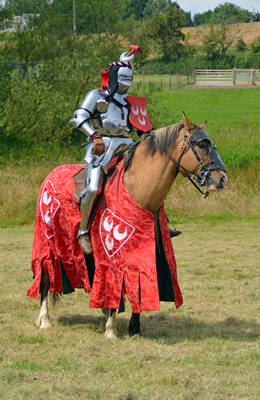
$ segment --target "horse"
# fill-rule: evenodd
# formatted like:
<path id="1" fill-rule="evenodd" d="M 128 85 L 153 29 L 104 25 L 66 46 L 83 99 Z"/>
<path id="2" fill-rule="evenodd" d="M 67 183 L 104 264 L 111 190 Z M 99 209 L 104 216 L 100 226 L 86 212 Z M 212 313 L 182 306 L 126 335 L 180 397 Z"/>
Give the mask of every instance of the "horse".
<path id="1" fill-rule="evenodd" d="M 144 135 L 138 143 L 133 145 L 133 149 L 123 176 L 124 182 L 130 194 L 137 204 L 155 215 L 155 220 L 171 187 L 179 173 L 188 178 L 205 198 L 212 191 L 224 189 L 228 181 L 224 165 L 216 149 L 215 145 L 206 132 L 206 121 L 198 126 L 192 123 L 190 119 L 183 113 L 183 122 L 158 129 Z M 51 327 L 48 312 L 48 293 L 50 286 L 50 278 L 43 267 L 40 279 L 41 306 L 39 315 L 35 323 L 36 328 L 45 329 Z M 111 307 L 102 310 L 107 316 L 105 331 L 105 338 L 116 338 L 115 322 L 116 316 L 116 309 Z M 129 335 L 140 334 L 140 312 L 132 312 L 128 328 Z"/>

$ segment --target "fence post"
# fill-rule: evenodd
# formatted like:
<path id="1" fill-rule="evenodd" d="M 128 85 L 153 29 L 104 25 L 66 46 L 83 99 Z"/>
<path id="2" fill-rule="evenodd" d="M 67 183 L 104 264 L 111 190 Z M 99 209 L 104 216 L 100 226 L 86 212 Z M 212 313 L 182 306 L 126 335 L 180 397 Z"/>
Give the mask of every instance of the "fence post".
<path id="1" fill-rule="evenodd" d="M 172 89 L 172 79 L 170 75 L 169 82 L 169 89 Z"/>
<path id="2" fill-rule="evenodd" d="M 234 68 L 232 71 L 232 81 L 233 85 L 236 85 L 236 71 Z"/>
<path id="3" fill-rule="evenodd" d="M 194 67 L 193 70 L 192 74 L 193 80 L 193 84 L 197 83 L 195 81 L 195 75 L 196 77 L 195 73 L 196 74 Z"/>
<path id="4" fill-rule="evenodd" d="M 251 84 L 254 85 L 255 83 L 254 74 L 255 76 L 254 69 L 252 69 L 251 74 Z"/>
<path id="5" fill-rule="evenodd" d="M 162 78 L 160 81 L 160 89 L 162 92 Z"/>
<path id="6" fill-rule="evenodd" d="M 149 90 L 151 93 L 151 81 L 149 79 Z"/>

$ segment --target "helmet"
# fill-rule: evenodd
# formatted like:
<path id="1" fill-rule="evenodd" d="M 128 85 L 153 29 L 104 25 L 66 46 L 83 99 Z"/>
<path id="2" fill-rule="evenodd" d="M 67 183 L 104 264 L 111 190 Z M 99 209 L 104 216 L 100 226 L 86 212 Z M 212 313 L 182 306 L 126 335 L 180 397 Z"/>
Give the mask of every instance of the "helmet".
<path id="1" fill-rule="evenodd" d="M 113 62 L 109 64 L 109 69 L 106 71 L 102 71 L 101 75 L 102 81 L 102 88 L 107 88 L 111 96 L 116 92 L 122 94 L 126 93 L 129 88 L 131 87 L 133 79 L 133 74 L 132 67 L 130 61 L 134 60 L 134 51 L 141 51 L 141 47 L 134 45 L 130 45 L 130 52 L 125 52 L 121 54 L 119 62 Z"/>

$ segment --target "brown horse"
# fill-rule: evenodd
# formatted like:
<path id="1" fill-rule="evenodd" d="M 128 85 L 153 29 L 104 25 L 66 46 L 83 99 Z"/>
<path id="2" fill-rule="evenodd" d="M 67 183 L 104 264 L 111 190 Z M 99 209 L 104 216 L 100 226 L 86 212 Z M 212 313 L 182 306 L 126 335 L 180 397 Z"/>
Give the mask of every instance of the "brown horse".
<path id="1" fill-rule="evenodd" d="M 129 166 L 124 175 L 124 180 L 128 190 L 137 203 L 146 209 L 156 214 L 160 208 L 176 177 L 179 171 L 184 177 L 188 177 L 198 190 L 205 195 L 214 190 L 223 189 L 226 185 L 228 180 L 225 171 L 224 165 L 216 150 L 214 143 L 210 140 L 205 130 L 205 122 L 199 126 L 194 125 L 185 115 L 183 117 L 184 123 L 174 125 L 156 130 L 151 133 L 144 136 L 138 146 L 136 146 Z M 50 282 L 46 273 L 42 268 L 43 272 L 41 278 L 41 308 L 39 316 L 35 323 L 38 328 L 48 328 L 50 325 L 48 314 L 48 293 Z M 106 324 L 106 329 L 105 336 L 109 338 L 116 338 L 115 329 L 115 309 L 106 309 L 108 317 Z M 132 314 L 128 330 L 130 334 L 140 333 L 140 314 Z M 204 186 L 206 188 L 204 193 L 201 188 Z"/>

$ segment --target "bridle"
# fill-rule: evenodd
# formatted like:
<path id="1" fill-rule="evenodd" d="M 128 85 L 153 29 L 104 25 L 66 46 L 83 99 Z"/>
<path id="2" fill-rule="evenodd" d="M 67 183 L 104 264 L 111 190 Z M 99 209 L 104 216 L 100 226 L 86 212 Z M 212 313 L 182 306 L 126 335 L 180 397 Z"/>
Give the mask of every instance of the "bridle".
<path id="1" fill-rule="evenodd" d="M 223 163 L 221 159 L 216 150 L 216 145 L 215 147 L 214 141 L 211 141 L 205 131 L 201 129 L 189 135 L 189 133 L 186 128 L 185 131 L 183 141 L 181 147 L 181 153 L 177 161 L 168 151 L 165 152 L 168 157 L 176 164 L 178 174 L 180 172 L 180 168 L 186 173 L 189 180 L 194 186 L 205 198 L 209 195 L 209 191 L 203 191 L 200 187 L 204 185 L 206 178 L 210 171 L 215 170 L 217 167 L 225 172 L 225 168 Z M 182 158 L 189 147 L 192 151 L 201 167 L 199 174 L 196 176 L 186 169 L 181 163 Z M 206 163 L 201 159 L 196 150 L 192 142 L 198 143 L 203 140 L 207 141 L 210 147 L 210 152 L 211 160 Z"/>

